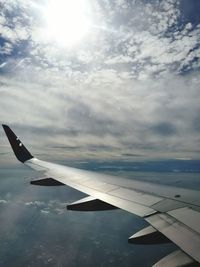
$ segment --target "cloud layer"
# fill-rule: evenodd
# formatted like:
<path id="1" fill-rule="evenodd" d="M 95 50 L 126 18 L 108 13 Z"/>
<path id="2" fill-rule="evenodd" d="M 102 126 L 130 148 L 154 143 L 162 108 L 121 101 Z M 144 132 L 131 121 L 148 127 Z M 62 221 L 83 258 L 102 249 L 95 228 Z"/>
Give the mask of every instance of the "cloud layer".
<path id="1" fill-rule="evenodd" d="M 48 42 L 44 37 L 44 23 L 42 17 L 42 11 L 46 5 L 45 1 L 11 1 L 1 1 L 2 12 L 0 16 L 0 97 L 0 106 L 1 122 L 10 124 L 22 138 L 26 142 L 35 149 L 36 154 L 44 153 L 43 157 L 47 158 L 53 151 L 55 158 L 61 158 L 87 159 L 92 158 L 103 159 L 180 158 L 199 158 L 199 95 L 200 82 L 199 75 L 200 35 L 200 22 L 195 15 L 199 7 L 195 2 L 191 1 L 189 14 L 187 1 L 125 1 L 121 0 L 114 3 L 106 1 L 87 1 L 88 9 L 88 15 L 92 24 L 90 31 L 81 41 L 71 48 L 60 47 L 56 42 Z M 4 140 L 2 145 L 7 144 Z M 5 152 L 9 149 L 3 148 Z"/>

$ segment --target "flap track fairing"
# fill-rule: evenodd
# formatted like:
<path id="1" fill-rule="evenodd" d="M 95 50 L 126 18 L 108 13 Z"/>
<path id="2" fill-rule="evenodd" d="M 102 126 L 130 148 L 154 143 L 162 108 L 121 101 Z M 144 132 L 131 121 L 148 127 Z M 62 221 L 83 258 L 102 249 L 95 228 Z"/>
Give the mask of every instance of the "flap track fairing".
<path id="1" fill-rule="evenodd" d="M 138 244 L 156 244 L 167 243 L 172 242 L 161 233 L 151 226 L 149 226 L 141 230 L 135 234 L 131 236 L 128 240 L 129 243 Z"/>
<path id="2" fill-rule="evenodd" d="M 45 186 L 59 186 L 64 185 L 64 184 L 52 178 L 48 178 L 44 177 L 46 178 L 42 178 L 36 179 L 31 181 L 30 183 L 34 185 Z"/>
<path id="3" fill-rule="evenodd" d="M 118 208 L 114 206 L 98 199 L 94 198 L 90 196 L 85 198 L 84 198 L 71 204 L 67 205 L 67 209 L 69 210 L 82 211 L 96 211 L 111 210 L 116 209 Z"/>

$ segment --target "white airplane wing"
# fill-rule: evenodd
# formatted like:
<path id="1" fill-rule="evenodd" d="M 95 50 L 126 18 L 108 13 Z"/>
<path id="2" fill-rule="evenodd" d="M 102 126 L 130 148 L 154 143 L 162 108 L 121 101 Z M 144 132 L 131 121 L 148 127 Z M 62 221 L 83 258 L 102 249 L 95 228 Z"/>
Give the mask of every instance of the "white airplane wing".
<path id="1" fill-rule="evenodd" d="M 51 186 L 62 185 L 67 185 L 87 194 L 89 196 L 67 206 L 69 210 L 89 211 L 106 210 L 119 208 L 142 217 L 149 223 L 148 227 L 140 231 L 129 238 L 129 243 L 142 244 L 153 244 L 171 242 L 175 243 L 179 249 L 159 261 L 153 267 L 199 266 L 200 260 L 200 198 L 199 191 L 185 189 L 161 185 L 111 176 L 74 168 L 64 166 L 43 161 L 35 158 L 31 154 L 7 125 L 2 125 L 13 150 L 18 160 L 35 170 L 42 172 L 43 177 L 36 180 L 32 180 L 30 184 Z"/>

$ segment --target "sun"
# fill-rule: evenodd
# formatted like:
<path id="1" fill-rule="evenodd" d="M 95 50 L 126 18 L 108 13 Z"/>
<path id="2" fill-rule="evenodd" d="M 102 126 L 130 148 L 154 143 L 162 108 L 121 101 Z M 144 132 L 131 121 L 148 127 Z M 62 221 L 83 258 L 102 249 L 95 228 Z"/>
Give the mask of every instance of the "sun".
<path id="1" fill-rule="evenodd" d="M 45 34 L 48 41 L 51 41 L 65 47 L 71 47 L 78 43 L 84 36 L 88 33 L 90 26 L 89 20 L 87 14 L 87 8 L 88 8 L 86 0 L 48 0 L 48 6 L 44 9 L 43 14 L 46 26 L 45 29 Z"/>

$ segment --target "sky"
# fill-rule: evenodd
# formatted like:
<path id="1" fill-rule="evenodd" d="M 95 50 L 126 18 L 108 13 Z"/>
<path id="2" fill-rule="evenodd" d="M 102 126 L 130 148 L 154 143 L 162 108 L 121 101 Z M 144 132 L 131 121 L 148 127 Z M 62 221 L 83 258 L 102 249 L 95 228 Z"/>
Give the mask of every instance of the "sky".
<path id="1" fill-rule="evenodd" d="M 29 148 L 33 154 L 43 159 L 106 160 L 128 160 L 133 161 L 150 159 L 199 159 L 200 123 L 200 78 L 199 74 L 200 64 L 200 0 L 168 0 L 162 1 L 154 0 L 119 0 L 115 1 L 99 0 L 78 0 L 74 1 L 54 0 L 0 0 L 0 122 L 11 126 Z M 1 129 L 1 159 L 6 162 L 10 157 L 11 151 Z"/>
<path id="2" fill-rule="evenodd" d="M 200 0 L 72 0 L 0 0 L 0 122 L 9 125 L 33 154 L 41 159 L 69 163 L 73 166 L 148 181 L 196 189 L 200 188 L 199 182 L 200 100 Z M 21 165 L 13 167 L 17 162 L 4 133 L 0 128 L 0 216 L 1 224 L 0 241 L 1 245 L 0 258 L 0 266 L 27 266 L 101 266 L 150 266 L 174 249 L 174 245 L 140 246 L 127 244 L 128 237 L 145 227 L 145 222 L 137 217 L 121 210 L 96 213 L 85 213 L 66 211 L 66 205 L 84 197 L 81 193 L 67 187 L 46 188 L 30 186 L 29 182 L 36 174 Z M 141 173 L 134 171 L 146 171 Z"/>

